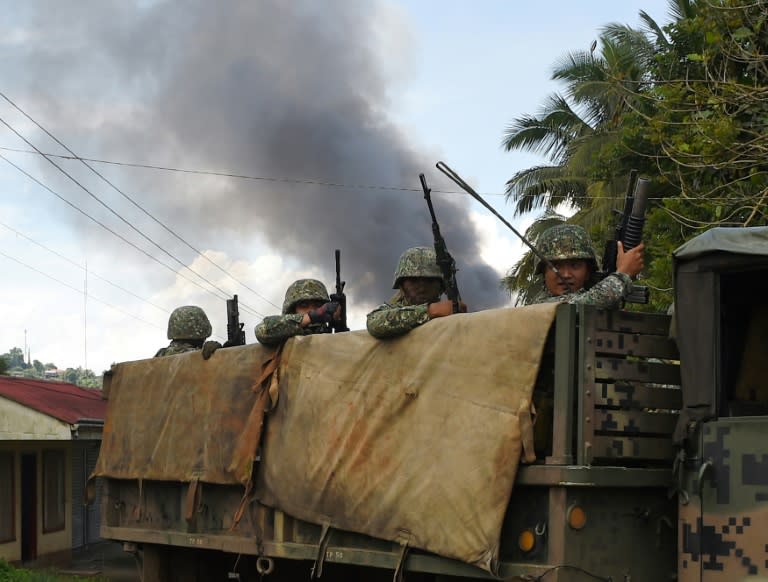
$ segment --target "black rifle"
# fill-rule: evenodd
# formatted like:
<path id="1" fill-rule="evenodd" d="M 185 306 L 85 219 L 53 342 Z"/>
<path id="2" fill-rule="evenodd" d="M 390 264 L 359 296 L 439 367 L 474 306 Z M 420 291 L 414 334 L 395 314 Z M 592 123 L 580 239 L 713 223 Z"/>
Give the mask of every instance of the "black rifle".
<path id="1" fill-rule="evenodd" d="M 245 333 L 243 329 L 244 324 L 239 321 L 238 296 L 233 294 L 233 299 L 226 299 L 227 315 L 227 338 L 226 347 L 245 345 Z"/>
<path id="2" fill-rule="evenodd" d="M 347 319 L 346 296 L 344 292 L 344 289 L 346 282 L 341 280 L 340 273 L 340 249 L 335 249 L 336 288 L 336 292 L 330 295 L 331 301 L 336 302 L 341 306 L 341 316 L 338 321 L 332 320 L 331 327 L 335 333 L 350 331 L 347 325 Z"/>
<path id="3" fill-rule="evenodd" d="M 618 253 L 618 242 L 622 242 L 624 253 L 639 245 L 642 241 L 642 235 L 650 190 L 650 181 L 643 178 L 638 178 L 638 171 L 633 169 L 630 173 L 623 211 L 615 228 L 614 239 L 606 242 L 602 261 L 603 271 L 597 274 L 597 279 L 599 280 L 616 271 L 616 264 Z M 649 292 L 647 287 L 634 285 L 625 302 L 647 304 L 649 299 Z"/>
<path id="4" fill-rule="evenodd" d="M 456 279 L 456 270 L 455 261 L 449 252 L 443 237 L 442 237 L 431 199 L 431 189 L 428 187 L 425 176 L 422 172 L 419 177 L 431 217 L 432 221 L 432 229 L 434 240 L 434 246 L 436 254 L 436 261 L 442 273 L 444 282 L 446 295 L 453 304 L 453 313 L 458 313 L 460 310 L 461 299 Z"/>

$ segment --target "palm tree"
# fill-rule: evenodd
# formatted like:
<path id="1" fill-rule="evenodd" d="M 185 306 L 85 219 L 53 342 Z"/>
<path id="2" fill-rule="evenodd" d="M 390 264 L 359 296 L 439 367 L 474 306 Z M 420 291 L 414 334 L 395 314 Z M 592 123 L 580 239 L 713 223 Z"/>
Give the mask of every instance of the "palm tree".
<path id="1" fill-rule="evenodd" d="M 534 223 L 529 231 L 539 233 L 555 220 L 557 208 L 564 204 L 578 212 L 568 221 L 602 229 L 611 219 L 611 210 L 623 194 L 628 170 L 637 164 L 629 152 L 621 152 L 621 126 L 624 116 L 631 110 L 650 106 L 641 99 L 643 85 L 651 81 L 649 71 L 660 36 L 665 41 L 662 31 L 645 13 L 640 13 L 649 32 L 641 32 L 622 25 L 607 25 L 590 50 L 567 53 L 554 67 L 552 78 L 565 82 L 564 92 L 549 95 L 538 115 L 527 115 L 514 119 L 505 131 L 502 146 L 508 151 L 519 149 L 546 155 L 550 163 L 519 171 L 506 184 L 507 199 L 513 201 L 516 216 L 542 207 L 546 212 L 540 224 Z M 516 302 L 528 300 L 532 289 L 537 287 L 531 253 L 527 253 L 509 272 L 501 284 L 517 295 Z"/>

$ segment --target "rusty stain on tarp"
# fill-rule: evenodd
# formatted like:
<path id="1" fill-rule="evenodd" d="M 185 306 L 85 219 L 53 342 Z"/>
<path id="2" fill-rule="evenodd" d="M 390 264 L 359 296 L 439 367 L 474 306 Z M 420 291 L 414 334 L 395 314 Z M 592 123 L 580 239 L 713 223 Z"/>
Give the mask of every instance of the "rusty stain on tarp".
<path id="1" fill-rule="evenodd" d="M 218 350 L 209 360 L 204 360 L 199 351 L 161 358 L 117 364 L 113 369 L 108 408 L 99 458 L 93 476 L 121 479 L 134 479 L 247 485 L 252 475 L 252 469 L 268 399 L 260 387 L 253 384 L 260 378 L 263 367 L 274 355 L 274 350 L 256 344 Z"/>
<path id="2" fill-rule="evenodd" d="M 292 338 L 286 345 L 280 369 L 278 407 L 270 413 L 263 440 L 263 458 L 257 477 L 256 496 L 260 501 L 303 520 L 398 542 L 403 531 L 409 532 L 408 545 L 465 561 L 491 572 L 496 572 L 502 523 L 523 448 L 532 456 L 531 396 L 546 339 L 557 305 L 545 304 L 516 309 L 494 310 L 437 319 L 396 340 L 377 340 L 362 332 Z"/>

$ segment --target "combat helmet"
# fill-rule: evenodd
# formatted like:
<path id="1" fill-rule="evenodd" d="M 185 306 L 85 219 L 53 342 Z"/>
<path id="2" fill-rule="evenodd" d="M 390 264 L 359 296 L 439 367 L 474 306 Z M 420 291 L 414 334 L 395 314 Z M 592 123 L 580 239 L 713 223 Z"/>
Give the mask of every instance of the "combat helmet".
<path id="1" fill-rule="evenodd" d="M 441 271 L 436 261 L 436 254 L 433 248 L 429 247 L 412 247 L 403 252 L 398 262 L 394 277 L 393 289 L 398 289 L 403 279 L 410 277 L 420 277 L 437 278 L 443 281 Z"/>
<path id="2" fill-rule="evenodd" d="M 292 312 L 297 303 L 301 301 L 318 301 L 325 303 L 330 301 L 329 295 L 325 286 L 321 281 L 314 279 L 301 279 L 292 283 L 286 291 L 282 311 L 284 315 Z"/>
<path id="3" fill-rule="evenodd" d="M 538 241 L 538 248 L 546 259 L 550 261 L 581 259 L 586 260 L 590 265 L 593 271 L 597 271 L 597 260 L 588 234 L 584 228 L 578 225 L 562 224 L 550 228 L 543 233 Z M 538 273 L 543 273 L 545 269 L 545 263 L 539 259 L 536 269 Z"/>
<path id="4" fill-rule="evenodd" d="M 212 332 L 212 327 L 208 318 L 203 309 L 197 306 L 183 306 L 175 309 L 171 314 L 168 322 L 167 337 L 171 340 L 203 340 L 210 336 Z"/>

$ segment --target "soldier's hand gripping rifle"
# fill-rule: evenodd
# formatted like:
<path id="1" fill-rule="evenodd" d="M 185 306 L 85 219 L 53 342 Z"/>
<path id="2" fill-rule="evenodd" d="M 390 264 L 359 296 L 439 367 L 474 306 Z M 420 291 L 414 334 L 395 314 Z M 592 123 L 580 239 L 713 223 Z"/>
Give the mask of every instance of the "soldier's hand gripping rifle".
<path id="1" fill-rule="evenodd" d="M 336 291 L 330 295 L 331 301 L 339 304 L 341 311 L 340 319 L 331 321 L 331 328 L 336 333 L 349 331 L 347 324 L 347 318 L 346 297 L 344 290 L 346 282 L 341 280 L 340 273 L 340 249 L 335 249 L 335 260 L 336 280 L 335 285 Z"/>
<path id="2" fill-rule="evenodd" d="M 597 274 L 597 278 L 601 279 L 617 270 L 618 242 L 622 243 L 624 253 L 630 250 L 642 243 L 642 235 L 650 190 L 650 181 L 643 178 L 638 178 L 638 171 L 633 169 L 630 173 L 623 211 L 615 228 L 614 239 L 606 242 L 602 263 L 603 271 Z M 649 299 L 648 287 L 633 285 L 631 292 L 625 299 L 626 302 L 647 304 Z"/>
<path id="3" fill-rule="evenodd" d="M 232 299 L 226 299 L 227 315 L 227 341 L 223 347 L 229 347 L 241 345 L 245 345 L 245 333 L 243 329 L 244 325 L 239 320 L 238 296 L 235 294 Z"/>
<path id="4" fill-rule="evenodd" d="M 442 237 L 431 199 L 431 189 L 428 187 L 425 176 L 422 172 L 419 177 L 424 194 L 432 220 L 432 228 L 434 240 L 434 246 L 436 254 L 436 261 L 442 273 L 446 291 L 446 295 L 453 305 L 453 313 L 459 313 L 461 309 L 461 299 L 456 279 L 456 270 L 455 261 L 452 256 L 448 251 L 443 237 Z"/>
<path id="5" fill-rule="evenodd" d="M 521 240 L 547 268 L 552 270 L 567 289 L 572 290 L 571 286 L 559 272 L 552 262 L 545 257 L 526 237 L 519 232 L 472 188 L 455 172 L 449 166 L 440 160 L 435 167 L 444 174 L 489 210 Z"/>

